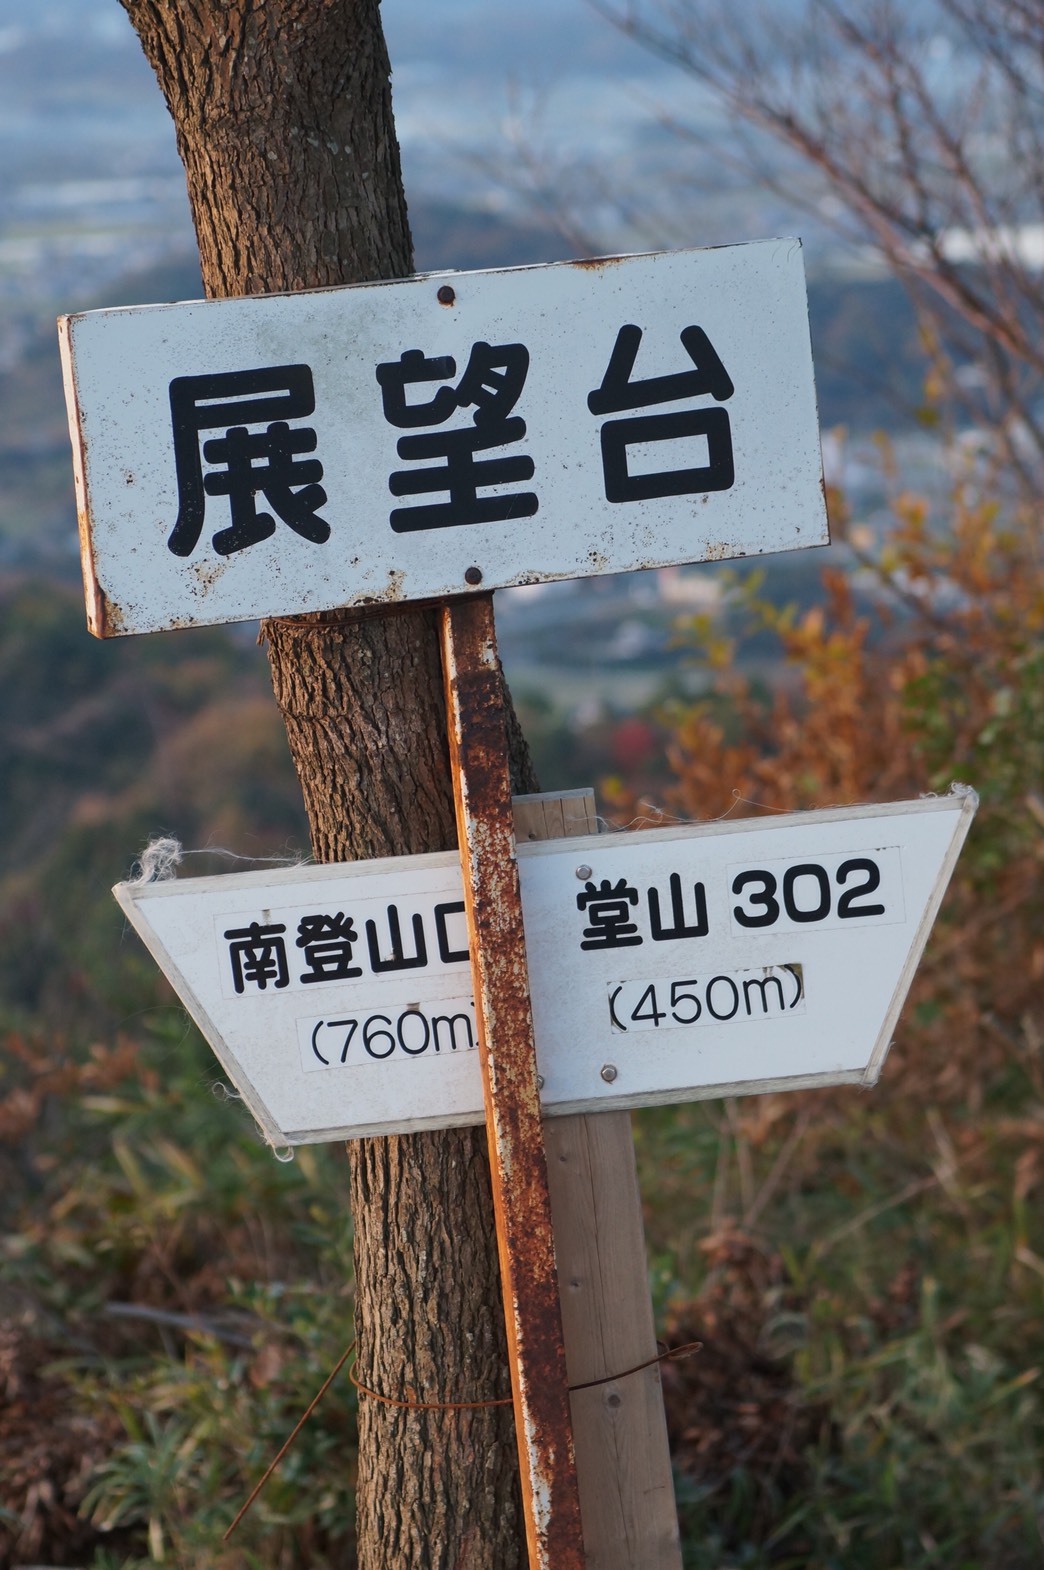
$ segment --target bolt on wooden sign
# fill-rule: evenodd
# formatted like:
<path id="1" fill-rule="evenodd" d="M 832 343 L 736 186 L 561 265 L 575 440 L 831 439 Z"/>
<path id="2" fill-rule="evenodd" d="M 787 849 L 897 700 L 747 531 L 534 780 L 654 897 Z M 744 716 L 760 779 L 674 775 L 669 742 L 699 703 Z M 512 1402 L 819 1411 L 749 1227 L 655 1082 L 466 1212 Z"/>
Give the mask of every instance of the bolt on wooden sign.
<path id="1" fill-rule="evenodd" d="M 782 239 L 722 248 L 448 275 L 285 295 L 107 310 L 62 317 L 59 327 L 74 457 L 89 626 L 100 636 L 402 600 L 441 599 L 466 591 L 828 544 L 801 242 Z"/>
<path id="2" fill-rule="evenodd" d="M 963 790 L 946 798 L 519 845 L 518 855 L 542 1102 L 548 1114 L 660 1103 L 758 1091 L 876 1081 L 907 990 L 976 806 L 975 793 Z M 484 1121 L 458 856 L 445 854 L 115 887 L 115 895 L 209 1041 L 270 1142 L 282 1145 Z"/>

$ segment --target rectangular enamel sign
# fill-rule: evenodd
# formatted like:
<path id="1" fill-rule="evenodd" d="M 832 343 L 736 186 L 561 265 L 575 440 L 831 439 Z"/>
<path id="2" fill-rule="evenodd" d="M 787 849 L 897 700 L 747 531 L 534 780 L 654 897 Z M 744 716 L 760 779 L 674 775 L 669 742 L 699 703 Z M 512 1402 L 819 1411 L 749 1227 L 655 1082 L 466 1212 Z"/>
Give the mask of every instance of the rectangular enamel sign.
<path id="1" fill-rule="evenodd" d="M 473 590 L 828 544 L 801 242 L 781 239 L 730 247 L 495 271 L 419 276 L 396 282 L 293 294 L 108 310 L 61 318 L 59 327 L 73 447 L 89 625 L 100 636 L 401 600 L 438 599 Z"/>
<path id="2" fill-rule="evenodd" d="M 977 803 L 973 791 L 944 798 L 788 815 L 781 818 L 521 844 L 518 853 L 537 1051 L 546 1112 L 559 1113 L 806 1086 L 875 1082 L 912 975 Z M 116 887 L 118 899 L 212 1045 L 269 1140 L 275 1144 L 482 1122 L 483 1108 L 458 857 L 448 854 Z"/>

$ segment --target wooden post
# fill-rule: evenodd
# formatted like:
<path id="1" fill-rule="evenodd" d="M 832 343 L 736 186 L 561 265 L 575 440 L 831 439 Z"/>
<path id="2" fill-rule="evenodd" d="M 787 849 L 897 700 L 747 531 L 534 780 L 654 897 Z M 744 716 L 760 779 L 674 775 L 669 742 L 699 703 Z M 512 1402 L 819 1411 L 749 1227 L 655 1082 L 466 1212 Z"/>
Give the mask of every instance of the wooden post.
<path id="1" fill-rule="evenodd" d="M 543 1122 L 568 1379 L 571 1386 L 604 1379 L 657 1355 L 630 1115 L 623 1111 L 553 1117 Z M 654 1365 L 628 1377 L 575 1392 L 570 1399 L 587 1570 L 681 1570 L 681 1553 L 659 1369 Z M 521 796 L 514 799 L 515 834 L 519 842 L 598 832 L 593 791 Z"/>

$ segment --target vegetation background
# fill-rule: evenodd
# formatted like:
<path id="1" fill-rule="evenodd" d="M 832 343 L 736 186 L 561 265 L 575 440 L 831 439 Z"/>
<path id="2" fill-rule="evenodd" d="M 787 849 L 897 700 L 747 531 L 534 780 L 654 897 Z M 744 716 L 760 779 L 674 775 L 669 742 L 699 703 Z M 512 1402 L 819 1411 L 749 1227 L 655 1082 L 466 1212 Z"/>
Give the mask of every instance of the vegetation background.
<path id="1" fill-rule="evenodd" d="M 789 598 L 778 570 L 729 569 L 714 609 L 677 619 L 671 658 L 701 670 L 697 693 L 677 679 L 641 708 L 568 729 L 537 690 L 521 695 L 548 789 L 593 782 L 621 825 L 899 798 L 970 782 L 983 802 L 877 1090 L 762 1097 L 641 1112 L 635 1119 L 656 1313 L 667 1341 L 701 1339 L 703 1353 L 663 1371 L 688 1566 L 1015 1570 L 1044 1563 L 1044 1009 L 1044 679 L 1040 506 L 1044 298 L 1031 244 L 1044 186 L 1044 16 L 1035 0 L 997 0 L 985 18 L 960 0 L 907 9 L 813 0 L 799 25 L 768 10 L 761 28 L 693 0 L 614 13 L 619 24 L 699 77 L 753 136 L 742 156 L 846 227 L 888 263 L 866 353 L 919 430 L 939 444 L 931 484 L 912 485 L 897 438 L 877 445 L 886 509 L 871 518 L 836 487 L 829 496 L 835 544 L 820 582 Z M 0 1564 L 316 1569 L 351 1564 L 354 1389 L 342 1373 L 227 1546 L 221 1533 L 351 1337 L 351 1247 L 340 1151 L 308 1146 L 287 1166 L 273 1161 L 107 893 L 133 848 L 157 831 L 254 856 L 289 854 L 307 839 L 282 732 L 251 637 L 221 628 L 98 646 L 85 637 L 75 588 L 9 575 L 0 588 L 0 765 L 6 832 L 0 855 Z M 53 416 L 43 358 L 4 405 L 4 508 L 47 492 L 26 438 Z M 534 195 L 567 188 L 541 160 Z M 842 344 L 843 290 L 822 320 Z M 578 197 L 569 207 L 573 232 L 590 220 Z M 939 38 L 961 51 L 939 70 Z"/>

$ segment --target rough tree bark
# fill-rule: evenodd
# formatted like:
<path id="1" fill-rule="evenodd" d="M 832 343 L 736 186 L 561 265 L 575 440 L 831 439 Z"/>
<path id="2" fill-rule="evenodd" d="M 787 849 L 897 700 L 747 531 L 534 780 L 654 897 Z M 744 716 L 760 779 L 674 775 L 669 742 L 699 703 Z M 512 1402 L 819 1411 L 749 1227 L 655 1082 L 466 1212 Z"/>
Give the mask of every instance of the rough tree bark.
<path id="1" fill-rule="evenodd" d="M 378 0 L 121 0 L 152 63 L 173 118 L 197 233 L 205 288 L 210 297 L 288 291 L 407 275 L 413 264 Z M 433 612 L 408 609 L 360 618 L 343 611 L 264 624 L 277 699 L 303 789 L 315 855 L 320 861 L 425 852 L 455 845 L 437 634 Z M 484 1130 L 478 1129 L 360 1141 L 348 1146 L 355 1233 L 358 1358 L 362 1382 L 396 1397 L 479 1399 L 509 1393 Z M 359 1570 L 515 1570 L 524 1554 L 511 1407 L 480 1408 L 456 1414 L 399 1410 L 364 1399 L 359 1403 Z M 536 788 L 523 745 L 516 731 L 516 790 Z"/>

